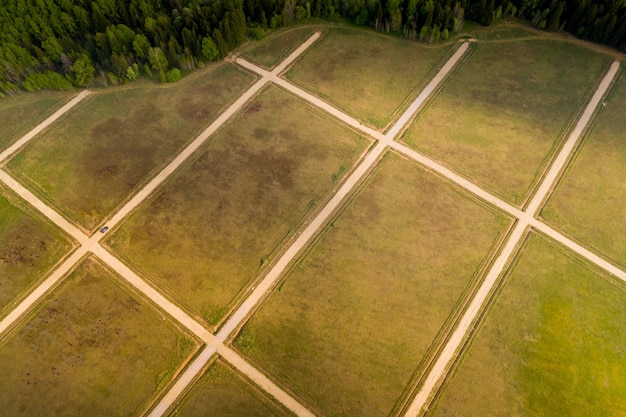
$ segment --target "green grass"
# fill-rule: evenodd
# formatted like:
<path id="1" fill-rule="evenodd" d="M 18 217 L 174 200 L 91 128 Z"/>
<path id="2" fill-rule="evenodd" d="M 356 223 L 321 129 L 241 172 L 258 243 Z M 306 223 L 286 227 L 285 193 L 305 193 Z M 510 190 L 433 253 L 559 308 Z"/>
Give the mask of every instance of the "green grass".
<path id="1" fill-rule="evenodd" d="M 485 261 L 511 220 L 485 208 L 442 181 L 395 154 L 387 154 L 369 181 L 340 216 L 335 219 L 307 256 L 296 266 L 252 318 L 235 341 L 235 346 L 311 405 L 316 413 L 331 416 L 387 416 L 415 381 L 413 375 L 420 370 L 420 362 L 431 354 L 430 349 L 440 341 L 441 333 L 465 292 L 482 269 Z"/>
<path id="2" fill-rule="evenodd" d="M 569 170 L 559 184 L 542 213 L 543 217 L 560 228 L 619 264 L 622 268 L 626 267 L 626 100 L 626 77 L 622 75 L 616 87 L 608 98 L 591 132 L 584 142 Z"/>
<path id="3" fill-rule="evenodd" d="M 263 270 L 285 241 L 299 226 L 315 206 L 312 202 L 323 201 L 333 187 L 334 174 L 341 172 L 341 167 L 351 167 L 369 142 L 325 116 L 311 110 L 308 106 L 282 90 L 270 86 L 259 95 L 236 121 L 216 137 L 205 152 L 189 166 L 151 202 L 120 228 L 108 242 L 113 249 L 146 274 L 179 301 L 198 314 L 211 325 L 218 324 L 235 300 L 252 280 Z"/>
<path id="4" fill-rule="evenodd" d="M 314 33 L 317 28 L 313 27 L 299 27 L 273 33 L 267 37 L 259 41 L 253 41 L 239 54 L 244 58 L 265 68 L 270 69 L 277 65 Z"/>
<path id="5" fill-rule="evenodd" d="M 517 262 L 507 274 L 504 286 L 458 367 L 429 416 L 626 416 L 626 411 L 626 323 L 626 286 L 607 277 L 564 249 L 538 235 L 531 233 Z"/>
<path id="6" fill-rule="evenodd" d="M 288 415 L 275 405 L 262 393 L 250 383 L 236 373 L 226 364 L 220 361 L 215 361 L 182 401 L 172 412 L 171 417 L 187 417 L 208 416 L 231 417 L 259 417 L 282 416 Z"/>
<path id="7" fill-rule="evenodd" d="M 450 49 L 450 45 L 427 46 L 411 41 L 387 36 L 367 30 L 352 28 L 343 28 L 330 30 L 307 51 L 287 74 L 289 79 L 313 91 L 369 124 L 379 128 L 384 128 L 391 122 L 392 118 L 404 105 L 408 105 L 407 99 L 412 98 L 418 88 L 423 87 L 427 81 L 427 76 Z"/>
<path id="8" fill-rule="evenodd" d="M 66 280 L 61 287 L 55 290 L 22 325 L 2 340 L 0 347 L 0 408 L 5 416 L 92 416 L 99 415 L 130 416 L 137 415 L 145 408 L 158 390 L 162 389 L 196 346 L 194 341 L 181 333 L 174 325 L 134 295 L 97 261 L 92 258 L 84 261 Z"/>
<path id="9" fill-rule="evenodd" d="M 29 207 L 2 186 L 0 186 L 0 317 L 6 315 L 28 288 L 45 275 L 51 267 L 61 260 L 63 256 L 69 252 L 73 244 L 56 228 L 48 222 L 44 220 Z"/>
<path id="10" fill-rule="evenodd" d="M 253 77 L 229 64 L 221 64 L 196 73 L 172 85 L 162 86 L 147 85 L 117 89 L 108 89 L 91 95 L 73 111 L 36 139 L 8 164 L 9 168 L 33 189 L 56 205 L 71 219 L 87 230 L 94 230 L 111 211 L 120 204 L 140 185 L 167 162 L 214 119 L 220 110 L 253 81 Z"/>
<path id="11" fill-rule="evenodd" d="M 502 41 L 506 42 L 513 39 L 519 39 L 533 37 L 538 37 L 540 33 L 537 29 L 529 27 L 529 23 L 524 22 L 520 24 L 514 21 L 502 20 L 487 27 L 475 22 L 467 21 L 465 22 L 461 31 L 462 36 L 466 35 L 471 37 L 480 41 Z M 541 36 L 546 36 L 542 32 Z"/>
<path id="12" fill-rule="evenodd" d="M 7 96 L 0 99 L 0 146 L 0 152 L 5 149 L 31 130 L 42 121 L 73 96 L 76 92 L 41 91 L 43 92 L 17 94 L 13 96 Z"/>
<path id="13" fill-rule="evenodd" d="M 593 86 L 608 62 L 606 56 L 567 42 L 547 40 L 528 40 L 499 43 L 478 42 L 473 53 L 406 133 L 403 140 L 416 149 L 446 163 L 500 196 L 518 206 L 523 204 L 545 168 L 550 156 L 564 136 L 565 130 L 585 104 Z"/>

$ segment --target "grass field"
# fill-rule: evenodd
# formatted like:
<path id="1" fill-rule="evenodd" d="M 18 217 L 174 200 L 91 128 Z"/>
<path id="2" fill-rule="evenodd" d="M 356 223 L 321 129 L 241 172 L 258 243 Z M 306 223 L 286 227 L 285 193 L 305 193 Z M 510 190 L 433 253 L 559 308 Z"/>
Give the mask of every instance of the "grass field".
<path id="1" fill-rule="evenodd" d="M 2 151 L 31 130 L 38 124 L 53 113 L 56 109 L 69 100 L 76 93 L 64 91 L 42 91 L 35 93 L 24 93 L 13 96 L 7 96 L 0 99 L 0 146 L 0 152 Z"/>
<path id="2" fill-rule="evenodd" d="M 403 140 L 416 149 L 449 165 L 505 199 L 519 206 L 523 204 L 545 168 L 551 154 L 564 136 L 564 128 L 573 121 L 608 61 L 606 56 L 567 42 L 539 39 L 506 43 L 498 42 L 479 42 L 474 52 L 406 133 Z"/>
<path id="3" fill-rule="evenodd" d="M 13 302 L 40 278 L 72 248 L 72 243 L 57 229 L 43 220 L 8 190 L 0 185 L 0 318 L 15 306 Z"/>
<path id="4" fill-rule="evenodd" d="M 187 417 L 208 416 L 231 417 L 261 417 L 284 416 L 288 415 L 275 405 L 256 388 L 236 373 L 227 365 L 218 360 L 214 362 L 194 387 L 169 416 L 174 417 Z"/>
<path id="5" fill-rule="evenodd" d="M 626 267 L 626 104 L 626 77 L 622 74 L 619 82 L 608 98 L 591 132 L 584 142 L 569 170 L 561 181 L 542 213 L 542 217 L 601 253 L 622 267 Z"/>
<path id="6" fill-rule="evenodd" d="M 253 41 L 241 51 L 240 56 L 267 69 L 271 69 L 282 61 L 319 28 L 313 27 L 302 27 L 284 30 L 274 33 L 259 41 Z"/>
<path id="7" fill-rule="evenodd" d="M 588 264 L 539 235 L 531 234 L 517 262 L 509 272 L 502 290 L 451 380 L 443 392 L 430 416 L 626 416 L 626 354 L 624 348 L 626 344 L 626 287 L 623 282 L 619 283 L 590 268 Z"/>
<path id="8" fill-rule="evenodd" d="M 16 417 L 52 415 L 75 416 L 92 416 L 99 415 L 130 416 L 135 415 L 145 408 L 158 390 L 164 387 L 195 347 L 195 342 L 178 331 L 171 322 L 144 304 L 94 259 L 86 259 L 67 279 L 59 289 L 55 290 L 29 319 L 0 342 L 0 407 L 3 415 Z"/>
<path id="9" fill-rule="evenodd" d="M 344 28 L 330 30 L 307 51 L 287 74 L 289 79 L 313 91 L 369 124 L 378 128 L 384 128 L 390 123 L 395 113 L 401 109 L 419 88 L 426 84 L 428 76 L 434 68 L 450 50 L 451 45 L 426 46 L 412 41 L 385 36 L 371 31 L 352 28 Z"/>
<path id="10" fill-rule="evenodd" d="M 230 64 L 221 64 L 194 74 L 174 84 L 165 86 L 146 85 L 119 89 L 108 89 L 91 95 L 73 111 L 32 142 L 7 165 L 19 178 L 59 207 L 66 215 L 87 230 L 94 230 L 106 216 L 155 171 L 168 161 L 188 142 L 213 120 L 221 109 L 252 82 L 253 78 Z"/>
<path id="11" fill-rule="evenodd" d="M 466 21 L 463 26 L 460 32 L 461 36 L 469 36 L 479 41 L 500 41 L 507 42 L 514 39 L 518 39 L 536 37 L 540 35 L 545 36 L 546 32 L 542 32 L 527 25 L 517 23 L 505 20 L 501 20 L 487 27 L 484 26 L 479 23 L 471 21 Z"/>
<path id="12" fill-rule="evenodd" d="M 250 321 L 234 343 L 238 348 L 306 400 L 321 414 L 331 416 L 373 416 L 388 415 L 406 388 L 448 319 L 510 221 L 505 217 L 482 207 L 445 183 L 395 154 L 387 154 L 371 179 L 341 216 L 336 219 L 310 253 L 298 264 Z"/>
<path id="13" fill-rule="evenodd" d="M 249 105 L 245 113 L 215 139 L 204 154 L 181 172 L 180 176 L 149 204 L 131 218 L 107 243 L 121 255 L 146 273 L 176 299 L 198 314 L 211 325 L 217 324 L 240 293 L 267 265 L 279 248 L 317 204 L 323 201 L 344 172 L 350 169 L 369 142 L 308 107 L 287 93 L 274 87 L 269 87 Z"/>

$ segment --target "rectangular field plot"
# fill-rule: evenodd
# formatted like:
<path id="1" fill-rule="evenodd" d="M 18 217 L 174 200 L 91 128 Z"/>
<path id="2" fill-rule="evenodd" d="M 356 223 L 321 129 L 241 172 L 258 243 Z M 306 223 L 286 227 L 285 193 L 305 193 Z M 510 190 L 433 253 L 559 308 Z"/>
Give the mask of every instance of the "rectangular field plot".
<path id="1" fill-rule="evenodd" d="M 276 417 L 289 415 L 275 405 L 256 388 L 225 364 L 218 360 L 212 365 L 176 407 L 170 415 L 172 417 L 187 417 L 208 416 L 231 417 Z"/>
<path id="2" fill-rule="evenodd" d="M 395 38 L 356 28 L 344 28 L 330 30 L 309 49 L 295 64 L 287 74 L 288 78 L 327 99 L 369 124 L 378 128 L 384 128 L 391 122 L 394 115 L 399 112 L 427 81 L 431 72 L 449 51 L 451 46 L 426 46 L 413 41 Z"/>
<path id="3" fill-rule="evenodd" d="M 281 31 L 259 41 L 253 41 L 240 53 L 241 57 L 259 65 L 267 69 L 271 69 L 282 61 L 292 52 L 308 39 L 318 28 L 312 27 L 304 27 L 302 28 L 293 28 Z"/>
<path id="4" fill-rule="evenodd" d="M 516 205 L 523 205 L 567 131 L 585 105 L 608 61 L 605 56 L 568 42 L 538 39 L 506 42 L 478 42 L 468 59 L 451 77 L 450 81 L 412 125 L 403 138 L 410 146 L 443 162 Z"/>
<path id="5" fill-rule="evenodd" d="M 254 99 L 242 115 L 231 125 L 216 137 L 205 152 L 181 171 L 179 176 L 145 207 L 133 216 L 109 239 L 108 244 L 128 261 L 146 274 L 168 293 L 211 325 L 217 325 L 248 284 L 262 271 L 284 243 L 318 204 L 324 200 L 344 172 L 350 169 L 369 144 L 367 140 L 318 113 L 287 93 L 270 86 Z"/>
<path id="6" fill-rule="evenodd" d="M 31 285 L 47 274 L 49 270 L 71 250 L 73 244 L 58 229 L 44 220 L 18 198 L 0 185 L 0 317 L 6 315 L 15 305 L 19 296 L 24 294 Z"/>
<path id="7" fill-rule="evenodd" d="M 540 235 L 530 234 L 517 261 L 506 275 L 504 284 L 482 324 L 440 395 L 428 416 L 623 416 L 626 409 L 626 353 L 626 285 L 612 280 L 583 261 Z"/>
<path id="8" fill-rule="evenodd" d="M 584 244 L 590 246 L 622 267 L 626 267 L 626 78 L 623 73 L 617 85 L 606 101 L 591 131 L 579 150 L 577 155 L 542 212 L 542 217 L 573 236 Z"/>
<path id="9" fill-rule="evenodd" d="M 5 416 L 132 416 L 137 415 L 149 405 L 155 394 L 167 384 L 196 347 L 196 342 L 183 334 L 167 319 L 137 298 L 110 272 L 93 259 L 86 259 L 39 307 L 20 327 L 15 329 L 0 342 L 0 408 Z"/>
<path id="10" fill-rule="evenodd" d="M 107 214 L 127 198 L 139 184 L 147 181 L 152 173 L 174 157 L 177 152 L 214 119 L 219 112 L 253 81 L 253 77 L 228 64 L 222 64 L 192 75 L 175 84 L 163 86 L 148 85 L 106 90 L 91 95 L 73 111 L 33 141 L 7 165 L 14 174 L 45 198 L 52 201 L 68 217 L 87 230 L 94 230 Z"/>
<path id="11" fill-rule="evenodd" d="M 0 101 L 0 153 L 35 127 L 53 113 L 76 94 L 75 92 L 41 91 L 42 92 L 24 93 L 3 97 Z"/>
<path id="12" fill-rule="evenodd" d="M 300 261 L 254 315 L 234 342 L 235 346 L 281 383 L 301 397 L 316 414 L 331 416 L 385 416 L 399 406 L 416 383 L 416 376 L 441 340 L 469 288 L 477 283 L 492 252 L 511 223 L 509 218 L 485 208 L 431 174 L 394 154 L 386 154 L 374 174 L 341 215 L 336 218 L 304 259 Z"/>

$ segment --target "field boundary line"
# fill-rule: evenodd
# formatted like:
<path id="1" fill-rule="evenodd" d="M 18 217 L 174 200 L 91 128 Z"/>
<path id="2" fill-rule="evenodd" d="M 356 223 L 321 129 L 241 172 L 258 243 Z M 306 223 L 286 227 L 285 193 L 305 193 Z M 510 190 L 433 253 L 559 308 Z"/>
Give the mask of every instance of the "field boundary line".
<path id="1" fill-rule="evenodd" d="M 422 413 L 432 399 L 436 389 L 440 387 L 453 361 L 464 343 L 495 284 L 507 265 L 514 256 L 519 245 L 526 231 L 535 221 L 535 216 L 552 188 L 557 182 L 561 173 L 569 160 L 579 138 L 591 120 L 601 99 L 611 86 L 619 68 L 619 62 L 615 61 L 600 83 L 566 142 L 563 146 L 547 171 L 523 215 L 519 219 L 512 233 L 462 317 L 447 344 L 442 351 L 426 379 L 405 413 L 405 417 L 416 417 Z"/>
<path id="2" fill-rule="evenodd" d="M 90 94 L 90 90 L 83 90 L 50 116 L 2 152 L 0 154 L 0 163 L 3 163 L 12 155 L 25 145 L 33 138 L 51 124 Z"/>

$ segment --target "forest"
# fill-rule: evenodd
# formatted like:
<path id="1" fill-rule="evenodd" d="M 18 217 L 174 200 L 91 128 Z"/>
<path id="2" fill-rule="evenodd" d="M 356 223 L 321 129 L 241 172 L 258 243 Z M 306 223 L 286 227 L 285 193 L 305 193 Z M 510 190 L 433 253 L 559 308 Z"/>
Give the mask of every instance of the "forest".
<path id="1" fill-rule="evenodd" d="M 535 27 L 550 31 L 563 30 L 581 38 L 608 45 L 626 53 L 626 0 L 285 0 L 3 0 L 0 11 L 0 95 L 22 91 L 101 86 L 130 82 L 141 76 L 158 76 L 162 82 L 173 82 L 181 78 L 181 71 L 189 71 L 207 62 L 220 59 L 249 38 L 258 39 L 263 37 L 267 29 L 289 25 L 298 20 L 314 17 L 332 20 L 346 19 L 356 24 L 426 42 L 435 42 L 446 39 L 461 30 L 466 19 L 488 26 L 506 16 L 526 19 Z"/>

